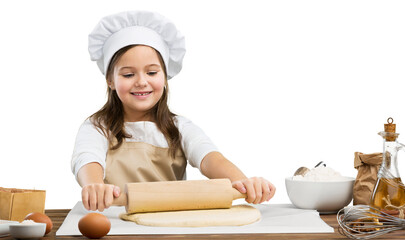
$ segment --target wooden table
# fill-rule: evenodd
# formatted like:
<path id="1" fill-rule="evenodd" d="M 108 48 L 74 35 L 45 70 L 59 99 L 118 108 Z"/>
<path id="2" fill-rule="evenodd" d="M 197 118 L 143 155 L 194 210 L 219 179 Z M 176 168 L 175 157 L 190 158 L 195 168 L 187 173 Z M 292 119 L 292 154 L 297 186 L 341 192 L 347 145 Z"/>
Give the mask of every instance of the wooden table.
<path id="1" fill-rule="evenodd" d="M 205 234 L 189 235 L 191 234 L 183 235 L 148 235 L 106 236 L 101 239 L 176 239 L 197 239 L 201 240 L 224 239 L 234 240 L 245 239 L 256 239 L 260 240 L 265 239 L 348 239 L 338 232 L 338 225 L 335 214 L 330 215 L 321 215 L 321 218 L 336 231 L 333 233 L 325 233 L 317 234 L 319 233 L 307 234 L 221 234 Z M 70 210 L 71 209 L 58 209 L 54 210 L 46 210 L 45 212 L 51 219 L 53 223 L 53 228 L 51 233 L 40 239 L 56 239 L 55 235 L 56 232 L 63 222 Z M 405 229 L 400 231 L 396 231 L 385 235 L 380 239 L 405 239 Z M 57 239 L 87 239 L 86 237 L 80 236 L 59 236 Z M 10 235 L 9 237 L 0 238 L 0 240 L 13 239 Z"/>

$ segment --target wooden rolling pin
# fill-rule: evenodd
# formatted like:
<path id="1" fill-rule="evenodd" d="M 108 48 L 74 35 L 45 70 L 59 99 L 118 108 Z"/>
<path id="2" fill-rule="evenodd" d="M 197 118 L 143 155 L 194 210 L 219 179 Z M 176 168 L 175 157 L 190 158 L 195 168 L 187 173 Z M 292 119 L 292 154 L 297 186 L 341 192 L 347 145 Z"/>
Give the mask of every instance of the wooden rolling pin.
<path id="1" fill-rule="evenodd" d="M 127 213 L 152 212 L 163 211 L 186 210 L 225 208 L 231 208 L 233 199 L 246 198 L 246 195 L 233 188 L 229 179 L 213 179 L 211 180 L 199 180 L 177 181 L 146 182 L 136 183 L 127 183 L 125 186 L 125 194 L 123 191 L 119 198 L 114 199 L 113 205 L 120 206 L 125 206 Z"/>

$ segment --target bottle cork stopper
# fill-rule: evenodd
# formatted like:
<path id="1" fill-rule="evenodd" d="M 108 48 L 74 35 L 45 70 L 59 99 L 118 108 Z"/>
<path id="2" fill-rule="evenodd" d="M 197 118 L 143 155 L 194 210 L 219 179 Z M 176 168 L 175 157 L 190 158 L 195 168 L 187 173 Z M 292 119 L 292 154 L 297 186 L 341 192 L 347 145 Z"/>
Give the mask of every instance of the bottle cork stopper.
<path id="1" fill-rule="evenodd" d="M 386 136 L 385 134 L 386 141 L 395 141 L 398 135 L 397 133 L 396 135 L 396 124 L 393 124 L 394 119 L 390 117 L 390 118 L 387 119 L 387 123 L 389 124 L 384 124 L 384 129 Z"/>

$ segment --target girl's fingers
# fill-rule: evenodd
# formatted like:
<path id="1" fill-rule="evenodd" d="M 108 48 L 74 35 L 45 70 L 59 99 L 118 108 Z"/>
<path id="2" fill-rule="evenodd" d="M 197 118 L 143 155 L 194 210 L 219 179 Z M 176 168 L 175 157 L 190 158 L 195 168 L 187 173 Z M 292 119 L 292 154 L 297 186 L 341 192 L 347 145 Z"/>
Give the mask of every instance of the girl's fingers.
<path id="1" fill-rule="evenodd" d="M 275 196 L 276 188 L 273 184 L 269 183 L 270 185 L 270 195 L 268 199 L 266 200 L 269 201 L 272 197 L 273 199 L 274 194 Z"/>
<path id="2" fill-rule="evenodd" d="M 260 178 L 254 177 L 253 180 L 254 183 L 253 184 L 255 192 L 255 198 L 253 202 L 255 204 L 261 203 L 260 202 L 262 198 L 263 193 L 262 190 L 262 185 L 261 181 L 262 181 Z"/>
<path id="3" fill-rule="evenodd" d="M 240 181 L 236 181 L 232 183 L 232 187 L 236 189 L 240 192 L 242 193 L 246 193 L 246 189 L 242 182 Z"/>
<path id="4" fill-rule="evenodd" d="M 82 202 L 85 209 L 90 210 L 89 201 L 89 196 L 88 191 L 86 187 L 83 187 L 82 190 Z"/>
<path id="5" fill-rule="evenodd" d="M 90 185 L 89 188 L 89 209 L 93 211 L 97 210 L 97 193 L 93 185 Z"/>
<path id="6" fill-rule="evenodd" d="M 270 189 L 269 185 L 267 181 L 263 179 L 261 183 L 262 195 L 261 199 L 260 199 L 259 203 L 261 203 L 265 201 L 266 201 L 266 200 L 270 194 Z"/>
<path id="7" fill-rule="evenodd" d="M 97 210 L 102 211 L 100 212 L 104 211 L 105 206 L 104 206 L 105 190 L 106 192 L 105 185 L 103 184 L 96 184 L 97 203 L 97 207 L 96 205 Z"/>
<path id="8" fill-rule="evenodd" d="M 247 193 L 246 202 L 251 203 L 257 204 L 261 203 L 265 201 L 268 201 L 274 196 L 275 192 L 275 186 L 265 179 L 260 177 L 253 177 L 251 178 L 238 181 L 234 181 L 232 184 L 233 187 L 242 193 Z"/>
<path id="9" fill-rule="evenodd" d="M 82 199 L 83 205 L 85 209 L 94 211 L 96 210 L 103 211 L 112 205 L 114 197 L 118 197 L 120 194 L 120 187 L 112 185 L 109 184 L 98 183 L 94 184 L 85 185 L 82 189 Z"/>
<path id="10" fill-rule="evenodd" d="M 246 189 L 247 197 L 245 202 L 252 203 L 254 202 L 256 198 L 256 194 L 255 190 L 254 183 L 251 179 L 247 179 L 243 181 L 242 181 Z"/>
<path id="11" fill-rule="evenodd" d="M 112 204 L 113 202 L 113 195 L 114 187 L 116 186 L 112 185 L 107 185 L 104 193 L 104 206 L 105 208 L 109 208 Z"/>

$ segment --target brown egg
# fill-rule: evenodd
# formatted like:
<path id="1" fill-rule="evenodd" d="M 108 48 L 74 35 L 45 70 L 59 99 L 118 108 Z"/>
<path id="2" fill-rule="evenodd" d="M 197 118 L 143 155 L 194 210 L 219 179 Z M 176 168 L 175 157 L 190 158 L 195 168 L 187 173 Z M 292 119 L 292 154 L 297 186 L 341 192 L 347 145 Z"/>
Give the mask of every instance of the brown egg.
<path id="1" fill-rule="evenodd" d="M 87 215 L 83 216 L 80 220 L 78 224 L 78 227 L 81 233 L 85 236 L 89 238 L 100 238 L 106 235 L 107 235 L 110 230 L 111 226 L 109 219 L 105 216 L 101 214 L 97 213 L 88 213 Z"/>
<path id="2" fill-rule="evenodd" d="M 50 218 L 46 215 L 42 213 L 36 212 L 34 212 L 29 214 L 23 219 L 26 220 L 31 220 L 38 223 L 46 223 L 46 230 L 45 234 L 48 234 L 51 230 L 53 226 L 53 224 Z"/>

